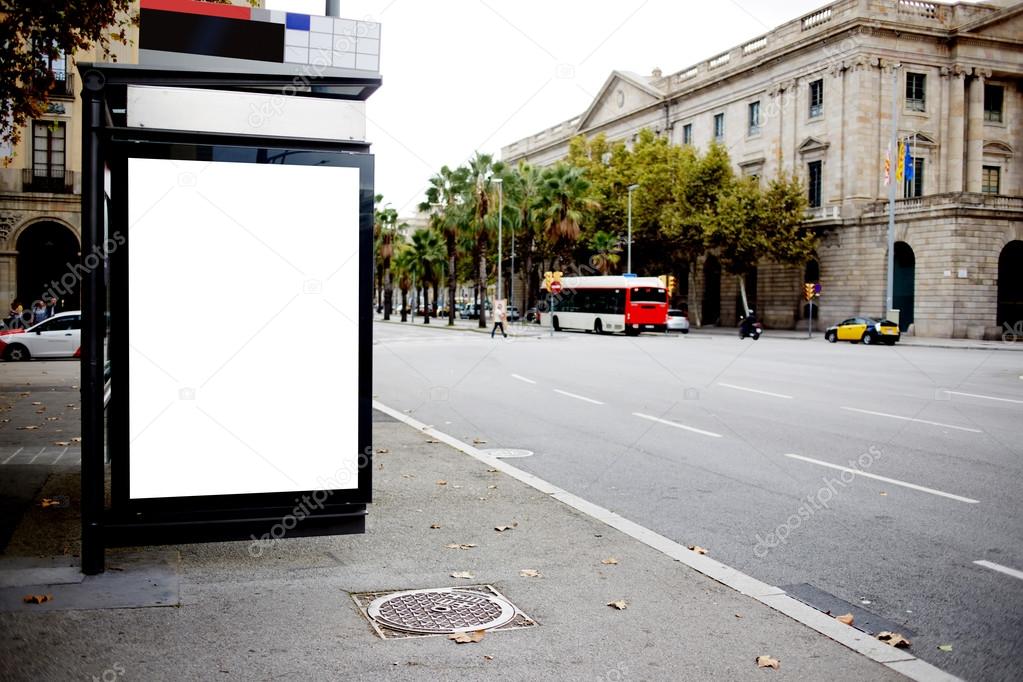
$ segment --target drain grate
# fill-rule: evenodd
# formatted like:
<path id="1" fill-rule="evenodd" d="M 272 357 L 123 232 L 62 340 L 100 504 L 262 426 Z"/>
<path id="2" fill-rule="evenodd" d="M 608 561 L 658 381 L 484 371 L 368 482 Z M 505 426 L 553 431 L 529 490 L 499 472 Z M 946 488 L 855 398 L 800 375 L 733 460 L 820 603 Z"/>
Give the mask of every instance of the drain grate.
<path id="1" fill-rule="evenodd" d="M 360 593 L 351 595 L 379 635 L 385 639 L 438 635 L 477 630 L 498 630 L 528 627 L 537 624 L 489 584 L 454 588 L 441 588 L 388 592 Z"/>

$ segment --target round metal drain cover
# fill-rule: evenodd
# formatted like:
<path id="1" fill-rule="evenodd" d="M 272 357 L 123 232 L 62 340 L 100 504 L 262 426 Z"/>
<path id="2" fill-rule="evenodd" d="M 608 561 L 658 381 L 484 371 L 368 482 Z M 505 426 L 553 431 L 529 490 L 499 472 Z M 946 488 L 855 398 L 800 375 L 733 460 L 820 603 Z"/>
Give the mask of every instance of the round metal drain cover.
<path id="1" fill-rule="evenodd" d="M 498 458 L 520 458 L 532 456 L 534 453 L 531 451 L 523 449 L 499 448 L 494 448 L 490 449 L 485 449 L 481 451 Z"/>
<path id="2" fill-rule="evenodd" d="M 496 628 L 509 623 L 515 616 L 515 608 L 510 602 L 493 595 L 450 588 L 441 588 L 393 593 L 374 600 L 367 608 L 368 615 L 380 624 L 388 628 L 406 632 L 432 634 L 448 634 L 456 632 Z"/>

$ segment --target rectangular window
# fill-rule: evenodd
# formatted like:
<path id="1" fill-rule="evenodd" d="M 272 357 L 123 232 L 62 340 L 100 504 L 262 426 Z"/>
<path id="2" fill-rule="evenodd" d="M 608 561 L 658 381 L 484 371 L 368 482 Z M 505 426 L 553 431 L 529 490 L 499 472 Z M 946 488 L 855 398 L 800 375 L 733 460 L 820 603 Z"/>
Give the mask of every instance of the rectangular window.
<path id="1" fill-rule="evenodd" d="M 684 145 L 690 145 L 693 143 L 692 136 L 692 123 L 683 125 L 682 134 L 682 141 Z"/>
<path id="2" fill-rule="evenodd" d="M 906 178 L 904 181 L 904 198 L 918 197 L 923 195 L 924 177 L 924 158 L 913 157 L 913 179 Z"/>
<path id="3" fill-rule="evenodd" d="M 32 160 L 33 176 L 37 178 L 58 178 L 63 182 L 65 167 L 65 126 L 64 122 L 48 121 L 33 121 L 33 156 Z"/>
<path id="4" fill-rule="evenodd" d="M 756 101 L 748 104 L 748 135 L 757 135 L 760 131 L 760 126 L 761 122 L 760 117 L 760 102 Z"/>
<path id="5" fill-rule="evenodd" d="M 982 183 L 981 192 L 991 194 L 1000 194 L 1000 167 L 996 166 L 983 166 L 982 171 Z"/>
<path id="6" fill-rule="evenodd" d="M 724 139 L 724 113 L 719 113 L 714 115 L 714 134 L 715 140 L 720 141 Z"/>
<path id="7" fill-rule="evenodd" d="M 823 115 L 823 79 L 819 79 L 809 84 L 809 118 L 816 118 Z"/>
<path id="8" fill-rule="evenodd" d="M 926 75 L 917 73 L 908 72 L 906 75 L 906 109 L 913 111 L 925 111 L 926 99 Z"/>
<path id="9" fill-rule="evenodd" d="M 984 120 L 994 122 L 1003 122 L 1003 114 L 1004 87 L 1000 85 L 984 84 Z"/>
<path id="10" fill-rule="evenodd" d="M 822 206 L 822 161 L 814 161 L 808 163 L 808 196 L 809 206 L 814 208 Z"/>

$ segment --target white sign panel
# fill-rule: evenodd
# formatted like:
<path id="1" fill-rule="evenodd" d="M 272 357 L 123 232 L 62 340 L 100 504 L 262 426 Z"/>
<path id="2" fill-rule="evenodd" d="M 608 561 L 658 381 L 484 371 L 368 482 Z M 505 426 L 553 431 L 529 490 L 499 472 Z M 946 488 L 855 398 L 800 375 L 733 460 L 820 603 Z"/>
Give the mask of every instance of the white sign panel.
<path id="1" fill-rule="evenodd" d="M 357 488 L 358 412 L 359 170 L 352 168 L 131 158 L 129 162 L 129 369 L 130 499 Z"/>

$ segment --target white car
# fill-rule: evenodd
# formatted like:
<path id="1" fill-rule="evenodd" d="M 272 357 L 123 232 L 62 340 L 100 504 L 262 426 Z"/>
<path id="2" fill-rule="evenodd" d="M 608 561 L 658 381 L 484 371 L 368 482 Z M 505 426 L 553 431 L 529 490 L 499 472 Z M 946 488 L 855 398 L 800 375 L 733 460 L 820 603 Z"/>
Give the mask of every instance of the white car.
<path id="1" fill-rule="evenodd" d="M 81 342 L 81 311 L 69 311 L 57 314 L 25 330 L 10 330 L 0 333 L 0 354 L 5 360 L 16 361 L 42 358 L 79 357 Z"/>
<path id="2" fill-rule="evenodd" d="M 690 327 L 688 319 L 684 313 L 678 309 L 669 309 L 667 320 L 667 331 L 678 331 L 684 334 L 688 334 Z"/>

